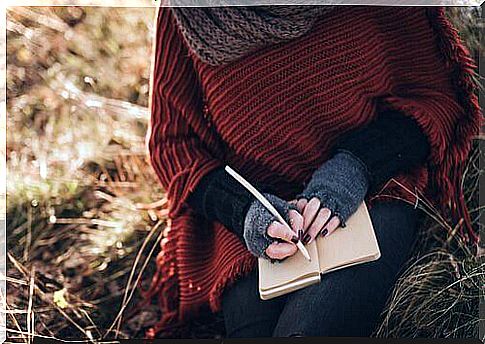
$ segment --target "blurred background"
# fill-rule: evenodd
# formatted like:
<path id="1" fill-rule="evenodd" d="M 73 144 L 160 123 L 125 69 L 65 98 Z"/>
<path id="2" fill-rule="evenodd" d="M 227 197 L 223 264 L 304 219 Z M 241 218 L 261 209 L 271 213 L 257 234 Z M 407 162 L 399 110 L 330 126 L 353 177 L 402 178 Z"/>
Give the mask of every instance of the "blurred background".
<path id="1" fill-rule="evenodd" d="M 147 159 L 144 139 L 149 118 L 148 103 L 151 47 L 154 30 L 155 8 L 53 7 L 12 7 L 7 9 L 7 163 L 8 173 L 7 196 L 7 335 L 13 341 L 28 341 L 32 335 L 68 339 L 133 338 L 145 336 L 145 331 L 161 317 L 155 302 L 140 309 L 136 306 L 149 282 L 166 224 L 166 200 Z M 485 280 L 484 264 L 474 257 L 472 249 L 438 227 L 444 226 L 430 214 L 415 254 L 389 301 L 389 306 L 374 336 L 387 337 L 478 337 L 478 290 Z M 480 51 L 478 32 L 481 24 L 478 8 L 461 8 L 448 11 L 464 40 L 477 59 Z M 179 337 L 211 338 L 225 336 L 220 315 L 210 315 L 179 329 Z M 472 216 L 477 219 L 480 211 L 476 203 L 479 171 L 478 162 L 479 152 L 475 148 L 471 155 L 465 183 Z"/>

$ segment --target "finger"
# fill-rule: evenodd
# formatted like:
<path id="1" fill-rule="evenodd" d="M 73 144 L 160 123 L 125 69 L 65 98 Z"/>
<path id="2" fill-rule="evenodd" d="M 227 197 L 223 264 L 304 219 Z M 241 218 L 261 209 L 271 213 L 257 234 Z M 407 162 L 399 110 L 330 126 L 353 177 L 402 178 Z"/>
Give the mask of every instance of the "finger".
<path id="1" fill-rule="evenodd" d="M 298 200 L 296 199 L 292 199 L 294 200 L 291 200 L 287 203 L 294 205 L 296 205 Z"/>
<path id="2" fill-rule="evenodd" d="M 296 245 L 289 243 L 274 243 L 270 245 L 269 245 L 265 252 L 270 258 L 275 259 L 283 259 L 290 256 L 294 255 L 297 251 L 298 250 L 296 246 Z"/>
<path id="3" fill-rule="evenodd" d="M 298 240 L 298 238 L 293 231 L 278 221 L 274 221 L 268 226 L 267 231 L 267 233 L 270 237 L 277 238 L 281 239 L 288 242 L 292 242 L 296 243 Z"/>
<path id="4" fill-rule="evenodd" d="M 320 201 L 318 198 L 314 197 L 307 203 L 303 212 L 304 222 L 304 231 L 307 231 L 314 219 L 320 208 Z"/>
<path id="5" fill-rule="evenodd" d="M 303 234 L 303 224 L 304 220 L 302 215 L 296 210 L 291 209 L 290 211 L 289 209 L 289 214 L 290 226 L 291 226 L 293 230 L 297 235 L 300 240 Z"/>
<path id="6" fill-rule="evenodd" d="M 312 242 L 317 236 L 322 229 L 330 218 L 331 217 L 331 213 L 330 209 L 326 208 L 321 208 L 307 232 L 311 238 L 306 241 L 302 242 L 305 244 L 308 244 Z"/>
<path id="7" fill-rule="evenodd" d="M 298 209 L 301 212 L 299 213 L 303 213 L 304 210 L 306 205 L 307 205 L 308 201 L 306 198 L 302 198 L 298 200 L 296 205 Z"/>
<path id="8" fill-rule="evenodd" d="M 339 226 L 340 225 L 340 221 L 338 217 L 337 216 L 333 216 L 325 227 L 321 233 L 322 236 L 328 236 L 334 232 Z"/>

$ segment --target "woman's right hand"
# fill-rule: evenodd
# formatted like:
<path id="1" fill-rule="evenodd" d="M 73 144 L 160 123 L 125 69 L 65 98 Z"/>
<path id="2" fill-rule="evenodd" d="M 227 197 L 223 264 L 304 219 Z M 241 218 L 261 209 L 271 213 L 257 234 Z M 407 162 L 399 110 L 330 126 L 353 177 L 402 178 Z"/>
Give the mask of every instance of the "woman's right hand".
<path id="1" fill-rule="evenodd" d="M 298 240 L 298 234 L 302 233 L 303 225 L 303 218 L 295 206 L 280 198 L 271 194 L 265 193 L 264 195 L 278 211 L 292 228 L 292 231 L 278 221 L 276 217 L 265 208 L 260 201 L 254 200 L 251 204 L 246 214 L 244 222 L 244 238 L 248 249 L 254 256 L 275 260 L 282 260 L 295 254 L 298 250 L 296 244 Z"/>

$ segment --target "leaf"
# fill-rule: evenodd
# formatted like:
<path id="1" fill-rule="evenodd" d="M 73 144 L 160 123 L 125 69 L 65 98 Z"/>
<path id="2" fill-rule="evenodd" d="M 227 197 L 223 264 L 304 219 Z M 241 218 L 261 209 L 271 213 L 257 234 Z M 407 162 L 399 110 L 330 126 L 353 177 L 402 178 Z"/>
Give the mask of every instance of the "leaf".
<path id="1" fill-rule="evenodd" d="M 68 307 L 69 305 L 65 297 L 65 295 L 67 291 L 65 288 L 62 289 L 54 292 L 53 297 L 53 301 L 59 308 L 64 309 Z"/>

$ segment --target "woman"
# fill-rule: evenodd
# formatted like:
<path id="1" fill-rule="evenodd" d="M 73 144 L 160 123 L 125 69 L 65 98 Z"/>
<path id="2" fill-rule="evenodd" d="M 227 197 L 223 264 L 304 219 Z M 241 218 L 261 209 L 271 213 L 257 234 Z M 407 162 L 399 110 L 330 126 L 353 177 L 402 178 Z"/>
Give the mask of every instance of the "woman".
<path id="1" fill-rule="evenodd" d="M 441 9 L 372 7 L 263 6 L 257 7 L 195 8 L 160 8 L 158 15 L 151 101 L 152 117 L 149 144 L 151 162 L 168 196 L 170 223 L 157 260 L 158 271 L 146 296 L 158 295 L 163 317 L 149 336 L 181 324 L 207 305 L 214 311 L 223 311 L 228 337 L 285 336 L 368 336 L 372 332 L 399 271 L 405 262 L 416 235 L 416 202 L 425 200 L 436 207 L 458 227 L 464 239 L 478 241 L 465 206 L 460 183 L 472 136 L 478 132 L 480 117 L 472 79 L 473 64 Z M 306 244 L 319 235 L 328 236 L 341 227 L 362 201 L 367 201 L 382 253 L 380 260 L 327 274 L 321 283 L 269 301 L 261 301 L 258 295 L 256 257 L 281 261 L 297 252 L 296 245 L 279 240 L 301 238 Z M 294 232 L 287 230 L 256 200 L 223 170 L 225 163 L 230 165 L 258 187 L 290 222 Z"/>

